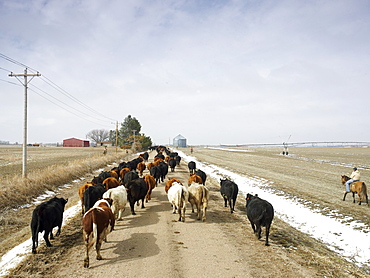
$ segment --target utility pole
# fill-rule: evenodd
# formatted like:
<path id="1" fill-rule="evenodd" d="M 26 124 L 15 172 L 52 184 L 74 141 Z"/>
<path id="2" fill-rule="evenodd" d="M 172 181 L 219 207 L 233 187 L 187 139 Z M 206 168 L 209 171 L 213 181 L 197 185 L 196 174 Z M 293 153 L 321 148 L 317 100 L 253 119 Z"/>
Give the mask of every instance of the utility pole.
<path id="1" fill-rule="evenodd" d="M 116 148 L 116 154 L 118 151 L 118 121 L 116 121 L 116 138 L 115 142 Z"/>
<path id="2" fill-rule="evenodd" d="M 27 178 L 27 95 L 28 83 L 36 76 L 40 76 L 42 75 L 38 73 L 36 74 L 29 74 L 27 73 L 27 69 L 26 67 L 23 74 L 13 74 L 12 72 L 8 75 L 11 77 L 16 77 L 21 83 L 24 87 L 25 88 L 24 103 L 24 124 L 23 145 L 23 157 L 22 170 L 22 174 L 23 178 Z M 24 77 L 24 82 L 23 82 L 17 77 Z M 27 77 L 31 77 L 31 78 L 28 82 Z"/>
<path id="3" fill-rule="evenodd" d="M 118 121 L 116 121 L 116 135 L 115 140 L 116 150 L 116 154 L 118 151 Z M 112 124 L 114 124 L 113 122 Z"/>
<path id="4" fill-rule="evenodd" d="M 135 153 L 136 151 L 136 145 L 135 134 L 136 130 L 132 130 L 133 132 L 134 139 L 134 143 L 133 144 L 134 148 L 133 149 Z"/>

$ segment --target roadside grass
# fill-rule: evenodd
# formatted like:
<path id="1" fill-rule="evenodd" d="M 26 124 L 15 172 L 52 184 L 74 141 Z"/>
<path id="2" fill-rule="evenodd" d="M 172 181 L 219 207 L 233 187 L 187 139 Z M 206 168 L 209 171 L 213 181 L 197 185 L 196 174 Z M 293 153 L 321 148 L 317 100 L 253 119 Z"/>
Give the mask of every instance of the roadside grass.
<path id="1" fill-rule="evenodd" d="M 13 209 L 29 203 L 34 199 L 48 190 L 54 190 L 61 186 L 81 177 L 87 173 L 93 173 L 93 171 L 114 162 L 118 162 L 123 157 L 121 152 L 117 153 L 113 152 L 103 157 L 99 151 L 92 155 L 90 153 L 88 158 L 73 158 L 68 162 L 58 163 L 58 157 L 49 158 L 49 166 L 44 166 L 40 169 L 35 169 L 28 173 L 27 178 L 24 178 L 20 175 L 7 175 L 1 179 L 0 198 L 0 210 L 9 209 Z"/>

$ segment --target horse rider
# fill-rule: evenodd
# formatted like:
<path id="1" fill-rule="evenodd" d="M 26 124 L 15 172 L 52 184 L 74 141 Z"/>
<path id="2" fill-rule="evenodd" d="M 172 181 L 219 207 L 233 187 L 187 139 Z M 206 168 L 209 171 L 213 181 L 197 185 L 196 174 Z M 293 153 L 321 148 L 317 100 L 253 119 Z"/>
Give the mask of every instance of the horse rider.
<path id="1" fill-rule="evenodd" d="M 349 193 L 350 191 L 350 189 L 351 183 L 356 182 L 360 180 L 360 173 L 357 168 L 358 167 L 354 167 L 353 170 L 352 175 L 351 173 L 350 178 L 346 183 L 346 189 L 345 193 Z"/>

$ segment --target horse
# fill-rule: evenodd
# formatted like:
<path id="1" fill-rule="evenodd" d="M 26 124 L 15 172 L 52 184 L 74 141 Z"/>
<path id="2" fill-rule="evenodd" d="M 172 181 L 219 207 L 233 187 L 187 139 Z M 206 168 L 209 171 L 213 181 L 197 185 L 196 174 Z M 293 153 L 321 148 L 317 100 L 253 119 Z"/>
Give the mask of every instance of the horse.
<path id="1" fill-rule="evenodd" d="M 369 206 L 367 191 L 367 188 L 364 182 L 358 181 L 356 181 L 352 183 L 350 187 L 350 191 L 352 192 L 353 198 L 353 203 L 355 203 L 355 193 L 357 193 L 359 198 L 359 205 L 361 205 L 362 201 L 365 201 L 365 199 L 368 206 Z M 350 179 L 349 177 L 345 175 L 341 175 L 342 185 L 346 185 L 344 184 Z M 346 196 L 348 192 L 345 192 L 344 194 L 343 201 L 345 201 Z"/>

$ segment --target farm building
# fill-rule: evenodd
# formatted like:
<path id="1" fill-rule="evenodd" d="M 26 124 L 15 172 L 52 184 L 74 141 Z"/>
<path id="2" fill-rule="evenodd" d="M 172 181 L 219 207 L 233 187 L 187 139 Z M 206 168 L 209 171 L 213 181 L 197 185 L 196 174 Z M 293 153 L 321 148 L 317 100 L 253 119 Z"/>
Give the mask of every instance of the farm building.
<path id="1" fill-rule="evenodd" d="M 63 140 L 63 147 L 88 147 L 90 146 L 90 142 L 88 140 L 84 140 L 75 138 L 71 138 Z"/>
<path id="2" fill-rule="evenodd" d="M 176 147 L 187 147 L 187 142 L 185 137 L 184 137 L 180 134 L 176 136 L 173 140 L 173 146 Z"/>

